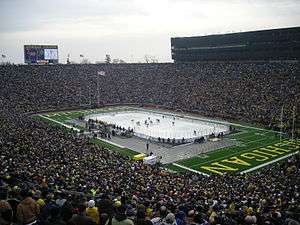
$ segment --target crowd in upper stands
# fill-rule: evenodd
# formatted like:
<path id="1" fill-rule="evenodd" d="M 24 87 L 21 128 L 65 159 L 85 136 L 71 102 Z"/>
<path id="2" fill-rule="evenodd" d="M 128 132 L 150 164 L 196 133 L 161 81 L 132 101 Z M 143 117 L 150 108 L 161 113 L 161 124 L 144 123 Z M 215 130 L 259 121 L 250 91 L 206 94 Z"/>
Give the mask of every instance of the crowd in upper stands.
<path id="1" fill-rule="evenodd" d="M 286 62 L 260 63 L 246 63 L 161 64 L 82 65 L 18 66 L 4 66 L 0 67 L 0 194 L 0 224 L 50 224 L 162 225 L 265 224 L 277 225 L 282 224 L 298 224 L 300 215 L 300 159 L 298 155 L 264 169 L 245 175 L 231 175 L 206 177 L 192 173 L 176 174 L 154 166 L 147 166 L 93 144 L 87 138 L 31 118 L 29 113 L 44 110 L 60 110 L 64 108 L 77 108 L 81 105 L 103 105 L 111 103 L 124 103 L 155 104 L 209 116 L 260 122 L 266 125 L 278 123 L 281 107 L 284 106 L 284 119 L 287 125 L 291 122 L 293 106 L 299 103 L 299 64 Z"/>
<path id="2" fill-rule="evenodd" d="M 284 121 L 291 121 L 293 108 L 299 100 L 299 63 L 291 62 L 236 62 L 232 63 L 224 62 L 217 63 L 181 64 L 139 64 L 61 65 L 37 66 L 4 66 L 0 68 L 1 78 L 0 82 L 2 103 L 9 102 L 9 108 L 14 108 L 19 111 L 31 111 L 45 109 L 55 109 L 63 107 L 76 107 L 83 104 L 132 103 L 151 103 L 182 110 L 196 112 L 207 116 L 216 117 L 214 116 L 254 121 L 266 124 L 275 124 L 279 121 L 282 105 L 284 109 Z M 106 75 L 98 75 L 102 70 Z"/>

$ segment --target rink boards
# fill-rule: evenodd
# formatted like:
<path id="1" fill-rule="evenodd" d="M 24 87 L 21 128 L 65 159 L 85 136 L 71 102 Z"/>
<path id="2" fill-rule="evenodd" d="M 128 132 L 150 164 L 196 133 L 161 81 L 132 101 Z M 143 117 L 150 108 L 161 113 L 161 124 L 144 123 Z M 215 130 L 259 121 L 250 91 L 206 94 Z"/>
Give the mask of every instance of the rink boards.
<path id="1" fill-rule="evenodd" d="M 221 133 L 225 134 L 229 133 L 229 126 L 218 123 L 214 123 L 213 121 L 205 121 L 195 117 L 193 118 L 180 115 L 152 111 L 140 110 L 134 110 L 117 112 L 97 113 L 85 116 L 85 120 L 91 119 L 104 122 L 118 126 L 129 130 L 133 129 L 135 135 L 142 138 L 158 141 L 158 138 L 166 140 L 168 139 L 172 140 L 181 141 L 183 138 L 186 142 L 190 142 L 198 138 L 203 137 L 207 137 L 213 133 L 216 136 Z"/>
<path id="2" fill-rule="evenodd" d="M 153 123 L 153 125 L 143 126 L 139 129 L 135 127 L 136 133 L 142 133 L 141 130 L 150 128 L 148 133 L 143 131 L 146 136 L 163 136 L 162 128 L 166 128 L 165 137 L 171 135 L 174 130 L 175 137 L 187 136 L 189 135 L 193 138 L 195 128 L 182 128 L 196 125 L 197 133 L 203 135 L 200 130 L 201 128 L 206 129 L 210 132 L 218 126 L 227 129 L 230 125 L 240 131 L 234 134 L 225 135 L 224 140 L 235 141 L 239 143 L 234 146 L 226 147 L 203 153 L 192 156 L 188 155 L 184 158 L 168 164 L 165 167 L 174 171 L 185 171 L 187 170 L 208 175 L 215 174 L 223 175 L 233 173 L 243 173 L 250 172 L 277 162 L 283 159 L 299 153 L 300 146 L 298 139 L 290 139 L 284 134 L 248 124 L 235 123 L 194 116 L 188 114 L 157 110 L 147 109 L 136 107 L 125 107 L 108 107 L 96 109 L 77 110 L 71 111 L 45 113 L 33 116 L 35 119 L 44 120 L 52 124 L 66 127 L 78 131 L 85 128 L 71 122 L 80 116 L 88 117 L 102 114 L 120 124 L 123 120 L 125 126 L 136 124 L 139 120 L 141 124 L 150 117 Z M 99 144 L 111 150 L 131 157 L 139 152 L 126 147 L 119 146 L 105 140 L 92 139 L 91 142 L 95 144 Z M 174 126 L 178 129 L 173 129 L 172 121 L 175 115 L 175 122 Z M 160 125 L 156 124 L 156 118 L 160 118 Z M 165 115 L 165 121 L 162 120 L 162 115 Z M 133 117 L 125 120 L 128 116 Z M 196 146 L 201 146 L 201 143 Z"/>

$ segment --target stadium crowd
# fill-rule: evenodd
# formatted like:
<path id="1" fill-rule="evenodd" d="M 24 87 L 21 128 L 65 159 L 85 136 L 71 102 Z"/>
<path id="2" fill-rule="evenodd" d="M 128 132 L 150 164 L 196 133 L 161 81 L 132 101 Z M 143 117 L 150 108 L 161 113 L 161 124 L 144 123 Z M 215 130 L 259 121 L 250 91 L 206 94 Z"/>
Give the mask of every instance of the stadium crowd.
<path id="1" fill-rule="evenodd" d="M 290 121 L 293 106 L 299 102 L 299 64 L 278 62 L 268 63 L 253 63 L 206 63 L 194 65 L 185 64 L 115 65 L 61 65 L 39 66 L 0 66 L 0 150 L 0 224 L 54 224 L 157 225 L 207 225 L 220 224 L 224 225 L 261 224 L 279 225 L 284 224 L 299 224 L 300 210 L 300 175 L 300 159 L 298 155 L 264 169 L 246 175 L 204 176 L 192 173 L 176 174 L 154 166 L 147 166 L 91 143 L 89 139 L 55 126 L 50 126 L 46 122 L 32 119 L 28 113 L 44 110 L 57 110 L 89 104 L 96 105 L 103 105 L 111 103 L 150 103 L 203 114 L 211 117 L 236 118 L 270 124 L 277 124 L 280 108 L 284 104 L 286 122 Z M 98 71 L 104 71 L 105 75 L 99 75 Z"/>
<path id="2" fill-rule="evenodd" d="M 290 122 L 293 108 L 299 100 L 299 63 L 291 62 L 232 62 L 220 62 L 218 63 L 181 64 L 103 64 L 31 66 L 4 66 L 0 68 L 1 78 L 1 96 L 5 102 L 10 102 L 10 107 L 25 111 L 32 111 L 44 109 L 55 109 L 63 107 L 78 107 L 79 104 L 92 105 L 114 103 L 130 103 L 153 104 L 194 112 L 213 117 L 223 117 L 255 121 L 265 124 L 277 124 L 282 106 L 284 107 L 284 119 Z"/>

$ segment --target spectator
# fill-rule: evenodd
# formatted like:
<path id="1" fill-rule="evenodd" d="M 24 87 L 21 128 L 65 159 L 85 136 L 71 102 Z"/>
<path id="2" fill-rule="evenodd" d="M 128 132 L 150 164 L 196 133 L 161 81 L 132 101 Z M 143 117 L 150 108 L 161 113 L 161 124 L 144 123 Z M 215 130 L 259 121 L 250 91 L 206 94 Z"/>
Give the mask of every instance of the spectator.
<path id="1" fill-rule="evenodd" d="M 110 225 L 110 224 L 111 223 L 111 225 L 130 225 L 134 225 L 133 221 L 127 218 L 127 217 L 125 213 L 126 211 L 126 207 L 123 205 L 119 206 L 116 210 L 116 215 L 112 218 L 111 222 L 109 221 L 111 220 L 107 221 L 106 225 Z"/>
<path id="2" fill-rule="evenodd" d="M 45 225 L 64 225 L 66 224 L 62 219 L 60 215 L 60 208 L 58 207 L 55 207 L 51 208 L 50 212 L 50 216 L 45 223 Z"/>
<path id="3" fill-rule="evenodd" d="M 176 218 L 175 220 L 175 215 L 172 213 L 168 213 L 164 220 L 162 224 L 167 225 L 177 225 Z"/>
<path id="4" fill-rule="evenodd" d="M 78 213 L 73 216 L 68 223 L 68 224 L 75 225 L 93 225 L 97 224 L 92 220 L 92 218 L 85 215 L 85 212 L 86 208 L 82 203 L 78 208 Z"/>
<path id="5" fill-rule="evenodd" d="M 99 224 L 99 214 L 98 209 L 99 208 L 95 207 L 95 202 L 94 200 L 90 200 L 88 203 L 88 208 L 86 210 L 86 215 L 92 218 L 93 220 L 96 224 Z"/>
<path id="6" fill-rule="evenodd" d="M 40 211 L 39 206 L 36 202 L 36 201 L 32 199 L 32 193 L 25 189 L 26 190 L 22 190 L 21 195 L 23 199 L 19 204 L 17 207 L 17 217 L 20 224 L 26 225 L 30 224 L 34 224 L 37 222 L 38 216 Z"/>
<path id="7" fill-rule="evenodd" d="M 33 222 L 40 218 L 41 222 L 57 221 L 72 224 L 96 224 L 84 213 L 89 210 L 84 207 L 92 188 L 98 189 L 97 196 L 97 206 L 100 213 L 99 224 L 132 224 L 131 218 L 138 225 L 160 225 L 166 222 L 167 214 L 172 213 L 167 223 L 171 223 L 174 213 L 178 225 L 193 224 L 221 224 L 242 225 L 246 223 L 267 224 L 299 223 L 300 164 L 299 155 L 245 175 L 230 175 L 205 177 L 187 172 L 180 174 L 169 173 L 162 168 L 146 167 L 140 162 L 133 162 L 128 158 L 90 143 L 89 139 L 72 132 L 66 132 L 58 127 L 49 126 L 46 122 L 32 119 L 29 114 L 44 110 L 57 110 L 75 108 L 82 104 L 96 105 L 132 103 L 137 104 L 152 104 L 214 117 L 228 118 L 261 123 L 275 129 L 279 125 L 281 105 L 284 106 L 285 130 L 291 129 L 291 117 L 294 105 L 299 105 L 299 62 L 216 62 L 193 64 L 162 64 L 94 65 L 0 66 L 0 185 L 7 188 L 4 199 L 11 205 L 13 213 L 8 209 L 3 218 L 10 224 L 10 215 L 17 216 L 22 224 Z M 18 191 L 27 187 L 35 192 L 35 196 L 41 207 L 40 215 L 38 205 L 30 196 Z M 130 204 L 134 212 L 127 211 L 129 219 L 122 208 L 126 204 Z M 106 71 L 106 77 L 97 77 L 97 70 Z M 116 207 L 122 203 L 122 207 L 116 211 L 112 199 L 117 199 Z M 299 122 L 299 114 L 296 118 L 296 127 Z M 126 191 L 126 199 L 121 193 Z"/>
<path id="8" fill-rule="evenodd" d="M 0 224 L 3 225 L 13 225 L 13 212 L 11 208 L 2 208 L 0 205 Z"/>

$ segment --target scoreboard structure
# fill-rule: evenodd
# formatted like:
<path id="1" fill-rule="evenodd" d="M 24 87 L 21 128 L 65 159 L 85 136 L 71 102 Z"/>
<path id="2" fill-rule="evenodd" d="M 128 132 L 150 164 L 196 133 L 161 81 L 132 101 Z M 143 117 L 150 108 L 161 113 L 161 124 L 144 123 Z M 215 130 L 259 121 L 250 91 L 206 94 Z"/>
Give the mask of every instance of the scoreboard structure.
<path id="1" fill-rule="evenodd" d="M 58 64 L 58 46 L 56 45 L 24 45 L 24 62 L 27 64 Z"/>

